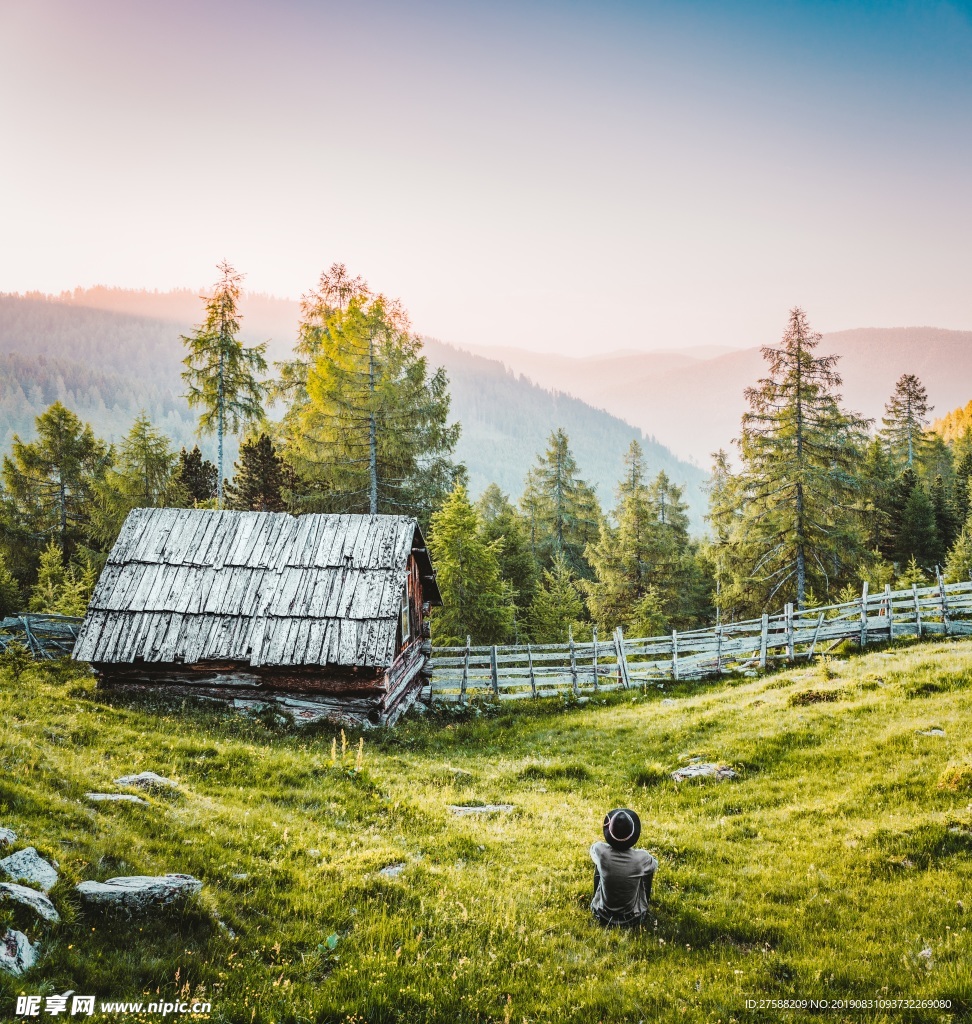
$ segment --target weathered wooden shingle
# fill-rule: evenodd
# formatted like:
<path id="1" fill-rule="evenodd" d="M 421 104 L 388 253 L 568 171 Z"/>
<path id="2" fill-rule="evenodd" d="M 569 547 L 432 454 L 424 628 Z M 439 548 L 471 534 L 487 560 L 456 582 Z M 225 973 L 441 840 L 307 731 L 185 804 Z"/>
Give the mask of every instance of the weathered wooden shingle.
<path id="1" fill-rule="evenodd" d="M 76 659 L 102 663 L 226 660 L 261 665 L 331 665 L 387 667 L 393 660 L 399 607 L 410 553 L 419 558 L 423 578 L 433 580 L 424 597 L 437 603 L 439 597 L 422 535 L 414 519 L 401 516 L 317 515 L 173 509 L 136 509 L 128 515 L 96 586 L 74 650 Z"/>

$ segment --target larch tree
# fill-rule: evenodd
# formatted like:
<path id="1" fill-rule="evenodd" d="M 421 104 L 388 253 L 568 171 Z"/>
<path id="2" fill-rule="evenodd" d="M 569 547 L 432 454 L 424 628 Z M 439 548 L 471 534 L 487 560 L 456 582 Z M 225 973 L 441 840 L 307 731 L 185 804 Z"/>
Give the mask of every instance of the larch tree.
<path id="1" fill-rule="evenodd" d="M 398 303 L 372 293 L 360 278 L 349 278 L 343 265 L 335 265 L 322 278 L 319 288 L 304 297 L 296 359 L 281 365 L 277 393 L 289 403 L 281 427 L 286 461 L 295 469 L 298 480 L 294 504 L 307 511 L 411 514 L 426 525 L 451 488 L 458 468 L 451 459 L 461 426 L 449 423 L 450 398 L 444 369 L 430 373 L 419 338 L 411 333 L 407 316 Z"/>
<path id="2" fill-rule="evenodd" d="M 770 374 L 744 393 L 750 409 L 743 415 L 739 448 L 743 466 L 741 488 L 735 493 L 742 506 L 737 527 L 744 532 L 752 558 L 747 577 L 765 605 L 788 598 L 804 608 L 810 587 L 822 596 L 852 574 L 862 544 L 853 513 L 859 494 L 858 466 L 866 440 L 866 420 L 841 409 L 840 377 L 835 368 L 838 357 L 814 355 L 821 336 L 811 330 L 804 310 L 793 308 L 779 348 L 763 347 Z"/>
<path id="3" fill-rule="evenodd" d="M 432 639 L 440 646 L 463 646 L 468 635 L 476 644 L 504 642 L 511 636 L 514 622 L 514 606 L 511 586 L 501 576 L 498 553 L 501 541 L 488 541 L 482 536 L 480 519 L 462 484 L 457 484 L 438 511 L 432 515 L 428 545 L 436 568 L 438 585 L 443 599 L 443 607 L 432 610 Z"/>
<path id="4" fill-rule="evenodd" d="M 519 625 L 532 600 L 538 581 L 538 568 L 531 549 L 526 521 L 509 499 L 495 483 L 489 485 L 475 504 L 481 523 L 481 535 L 488 543 L 498 542 L 497 554 L 501 575 L 510 585 L 516 610 L 517 634 Z"/>
<path id="5" fill-rule="evenodd" d="M 585 557 L 585 550 L 599 535 L 601 512 L 594 490 L 578 476 L 576 462 L 570 449 L 567 434 L 561 427 L 551 434 L 546 451 L 529 471 L 520 505 L 528 524 L 532 551 L 540 566 L 551 567 L 556 556 L 561 554 L 578 577 L 589 577 L 590 569 Z"/>
<path id="6" fill-rule="evenodd" d="M 896 383 L 895 389 L 886 406 L 879 435 L 885 444 L 897 469 L 912 468 L 924 445 L 924 429 L 928 422 L 928 414 L 932 408 L 928 403 L 927 391 L 915 374 L 903 374 Z"/>
<path id="7" fill-rule="evenodd" d="M 225 431 L 237 433 L 245 426 L 263 419 L 263 400 L 267 390 L 258 378 L 267 368 L 265 358 L 266 344 L 246 348 L 238 338 L 241 325 L 240 305 L 242 276 L 225 260 L 218 266 L 221 276 L 210 297 L 205 298 L 205 319 L 191 334 L 181 336 L 189 352 L 183 361 L 186 368 L 182 376 L 188 388 L 187 398 L 190 407 L 200 407 L 199 433 L 217 435 L 217 508 L 223 505 L 223 456 Z"/>

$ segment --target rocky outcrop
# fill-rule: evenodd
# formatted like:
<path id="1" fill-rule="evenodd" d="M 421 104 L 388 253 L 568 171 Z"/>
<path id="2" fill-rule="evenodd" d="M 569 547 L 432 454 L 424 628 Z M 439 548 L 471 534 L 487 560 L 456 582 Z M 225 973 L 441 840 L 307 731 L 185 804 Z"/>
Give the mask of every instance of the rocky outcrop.
<path id="1" fill-rule="evenodd" d="M 511 812 L 515 807 L 511 804 L 486 804 L 477 806 L 448 805 L 448 809 L 454 814 L 458 816 L 464 816 L 484 814 L 505 813 Z"/>
<path id="2" fill-rule="evenodd" d="M 31 888 L 14 883 L 0 883 L 0 905 L 7 903 L 15 903 L 32 911 L 45 922 L 57 924 L 60 920 L 60 916 L 50 899 L 43 893 Z"/>
<path id="3" fill-rule="evenodd" d="M 0 848 L 11 845 L 17 840 L 17 835 L 13 830 L 4 827 L 0 827 Z"/>
<path id="4" fill-rule="evenodd" d="M 38 855 L 36 849 L 32 847 L 28 847 L 0 860 L 0 868 L 8 878 L 14 881 L 24 881 L 43 890 L 46 894 L 58 880 L 58 874 L 54 867 Z"/>
<path id="5" fill-rule="evenodd" d="M 77 884 L 76 889 L 83 902 L 89 907 L 102 909 L 131 916 L 148 913 L 159 908 L 171 905 L 199 892 L 202 886 L 201 881 L 187 874 L 169 874 L 162 876 L 122 876 L 109 879 L 105 882 L 87 881 Z"/>
<path id="6" fill-rule="evenodd" d="M 87 799 L 93 802 L 112 802 L 133 803 L 147 806 L 148 802 L 142 798 L 133 794 L 107 793 L 89 792 L 85 794 Z"/>
<path id="7" fill-rule="evenodd" d="M 679 782 L 699 778 L 711 778 L 720 781 L 737 777 L 737 773 L 730 768 L 711 763 L 693 763 L 676 770 L 671 773 L 672 780 Z"/>
<path id="8" fill-rule="evenodd" d="M 21 975 L 32 968 L 36 962 L 38 957 L 37 947 L 32 945 L 25 934 L 9 928 L 0 938 L 0 969 L 16 976 Z"/>
<path id="9" fill-rule="evenodd" d="M 158 792 L 166 790 L 175 790 L 179 788 L 176 782 L 151 771 L 144 771 L 137 774 L 126 775 L 113 780 L 116 785 L 136 788 L 148 792 Z"/>

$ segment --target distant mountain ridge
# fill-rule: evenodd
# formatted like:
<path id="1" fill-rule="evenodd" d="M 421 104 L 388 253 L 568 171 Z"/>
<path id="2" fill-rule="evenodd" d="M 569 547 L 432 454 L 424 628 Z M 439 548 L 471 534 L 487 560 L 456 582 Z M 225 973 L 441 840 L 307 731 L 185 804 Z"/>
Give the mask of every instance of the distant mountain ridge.
<path id="1" fill-rule="evenodd" d="M 13 434 L 32 437 L 34 417 L 58 397 L 109 440 L 119 440 L 141 408 L 180 445 L 193 445 L 196 420 L 185 402 L 180 375 L 184 350 L 179 337 L 201 319 L 202 303 L 192 292 L 144 293 L 152 316 L 137 314 L 143 293 L 114 289 L 91 289 L 57 297 L 0 295 L 0 446 L 7 451 Z M 604 507 L 613 506 L 615 485 L 622 475 L 623 456 L 632 438 L 642 442 L 651 473 L 664 469 L 675 482 L 684 485 L 695 529 L 703 529 L 705 474 L 699 467 L 679 460 L 652 436 L 574 396 L 559 393 L 514 374 L 501 363 L 432 339 L 423 339 L 430 365 L 445 367 L 450 379 L 453 417 L 463 422 L 463 432 L 456 454 L 469 468 L 471 491 L 478 493 L 493 480 L 515 499 L 520 496 L 527 471 L 558 425 L 567 430 L 582 476 L 595 486 Z M 287 358 L 292 350 L 299 312 L 298 302 L 247 296 L 244 302 L 243 337 L 248 345 L 266 340 L 270 362 Z M 214 446 L 208 440 L 200 445 L 209 452 Z"/>

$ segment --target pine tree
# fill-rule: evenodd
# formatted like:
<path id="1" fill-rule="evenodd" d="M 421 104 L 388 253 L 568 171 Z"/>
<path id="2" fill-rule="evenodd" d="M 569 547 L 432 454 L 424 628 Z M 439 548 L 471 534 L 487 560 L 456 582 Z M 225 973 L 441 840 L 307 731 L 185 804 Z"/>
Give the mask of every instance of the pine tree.
<path id="1" fill-rule="evenodd" d="M 488 486 L 475 505 L 480 518 L 482 538 L 488 543 L 498 542 L 497 553 L 501 576 L 510 584 L 517 613 L 517 624 L 521 621 L 531 602 L 537 586 L 539 571 L 531 550 L 527 528 L 523 518 L 501 489 L 494 483 Z"/>
<path id="2" fill-rule="evenodd" d="M 531 640 L 537 644 L 566 643 L 572 628 L 577 639 L 578 629 L 584 614 L 584 604 L 579 590 L 577 577 L 562 551 L 554 555 L 551 568 L 543 570 L 541 582 L 536 591 L 528 612 L 528 629 Z"/>
<path id="3" fill-rule="evenodd" d="M 959 530 L 959 521 L 949 493 L 942 475 L 938 474 L 935 478 L 930 495 L 934 513 L 934 518 L 939 545 L 936 554 L 936 562 L 940 562 L 956 540 Z"/>
<path id="4" fill-rule="evenodd" d="M 273 512 L 286 511 L 286 505 L 281 492 L 287 484 L 287 468 L 278 454 L 271 438 L 265 432 L 242 443 L 233 481 L 226 487 L 227 507 L 231 509 Z"/>
<path id="5" fill-rule="evenodd" d="M 238 339 L 241 317 L 239 310 L 242 277 L 227 261 L 218 264 L 221 275 L 210 298 L 205 298 L 205 319 L 192 334 L 181 336 L 189 351 L 183 362 L 187 369 L 181 374 L 189 389 L 187 399 L 191 407 L 202 407 L 198 431 L 217 435 L 217 507 L 222 507 L 223 487 L 223 444 L 225 430 L 236 433 L 245 425 L 260 421 L 263 417 L 262 401 L 267 388 L 255 376 L 266 370 L 265 344 L 246 349 Z"/>
<path id="6" fill-rule="evenodd" d="M 17 581 L 8 568 L 2 554 L 0 554 L 0 619 L 13 615 L 22 609 L 22 600 L 19 586 Z"/>
<path id="7" fill-rule="evenodd" d="M 197 444 L 190 453 L 183 447 L 179 454 L 179 482 L 186 491 L 190 503 L 198 507 L 214 500 L 217 492 L 218 469 L 212 462 L 204 459 Z"/>
<path id="8" fill-rule="evenodd" d="M 590 569 L 584 554 L 586 547 L 598 538 L 601 514 L 594 490 L 577 475 L 577 465 L 570 450 L 568 437 L 563 429 L 558 428 L 549 438 L 547 451 L 528 472 L 525 489 L 520 504 L 529 526 L 531 548 L 539 565 L 550 567 L 557 555 L 563 555 L 573 572 L 580 577 L 590 577 Z"/>
<path id="9" fill-rule="evenodd" d="M 896 560 L 901 566 L 913 558 L 922 567 L 927 569 L 932 568 L 941 560 L 941 546 L 935 522 L 935 511 L 932 502 L 920 482 L 916 482 L 905 505 L 900 522 L 897 538 Z"/>
<path id="10" fill-rule="evenodd" d="M 953 449 L 955 482 L 954 489 L 954 504 L 957 517 L 959 522 L 964 523 L 972 509 L 972 502 L 970 502 L 970 480 L 972 480 L 972 428 L 967 428 L 954 443 Z"/>
<path id="11" fill-rule="evenodd" d="M 972 515 L 967 520 L 957 539 L 948 554 L 944 572 L 945 581 L 949 583 L 965 582 L 972 579 Z"/>
<path id="12" fill-rule="evenodd" d="M 925 444 L 924 428 L 928 421 L 928 414 L 932 408 L 928 404 L 927 392 L 918 377 L 912 374 L 903 374 L 896 383 L 895 389 L 885 408 L 885 415 L 882 419 L 882 428 L 879 435 L 884 442 L 894 464 L 898 467 L 913 467 Z"/>
<path id="13" fill-rule="evenodd" d="M 514 608 L 510 585 L 501 578 L 498 554 L 499 542 L 487 542 L 482 535 L 479 517 L 462 484 L 457 484 L 440 509 L 432 515 L 429 546 L 437 572 L 437 580 L 444 606 L 433 611 L 432 628 L 434 642 L 440 646 L 462 646 L 470 635 L 474 644 L 501 643 L 509 638 L 513 630 Z"/>
<path id="14" fill-rule="evenodd" d="M 927 585 L 928 579 L 926 572 L 919 566 L 914 556 L 909 559 L 904 571 L 897 578 L 894 585 L 895 589 L 909 589 L 913 586 L 923 587 Z"/>
<path id="15" fill-rule="evenodd" d="M 90 526 L 96 484 L 110 464 L 112 455 L 109 447 L 95 436 L 91 428 L 57 401 L 45 412 L 36 418 L 37 440 L 27 443 L 14 434 L 11 453 L 3 458 L 3 476 L 8 519 L 32 544 L 46 538 L 55 539 L 63 554 L 69 557 Z"/>
<path id="16" fill-rule="evenodd" d="M 93 509 L 90 536 L 107 550 L 114 542 L 128 513 L 135 508 L 166 507 L 184 507 L 188 502 L 188 495 L 180 480 L 179 461 L 168 437 L 153 427 L 146 415 L 142 412 L 118 447 L 113 465 L 95 485 L 97 499 Z"/>
<path id="17" fill-rule="evenodd" d="M 449 492 L 457 469 L 451 458 L 460 432 L 459 424 L 448 424 L 450 401 L 447 376 L 441 368 L 430 375 L 419 338 L 411 333 L 407 316 L 398 304 L 371 292 L 360 278 L 350 279 L 341 264 L 322 276 L 320 288 L 304 297 L 296 358 L 282 366 L 276 393 L 289 402 L 282 426 L 285 458 L 300 478 L 298 504 L 307 511 L 373 512 L 416 515 L 424 525 Z"/>
<path id="18" fill-rule="evenodd" d="M 30 593 L 29 611 L 83 617 L 96 581 L 96 572 L 92 566 L 66 565 L 61 551 L 57 544 L 52 540 L 41 554 L 37 580 Z"/>
<path id="19" fill-rule="evenodd" d="M 745 392 L 750 408 L 743 418 L 739 444 L 743 467 L 740 484 L 733 492 L 741 507 L 735 529 L 746 536 L 736 551 L 747 555 L 746 582 L 764 607 L 789 599 L 804 608 L 810 586 L 819 595 L 826 595 L 851 576 L 861 549 L 860 531 L 855 520 L 855 505 L 859 499 L 858 466 L 864 445 L 866 420 L 841 410 L 836 356 L 814 356 L 821 335 L 812 332 L 803 310 L 794 308 L 779 348 L 763 348 L 770 374 Z"/>

